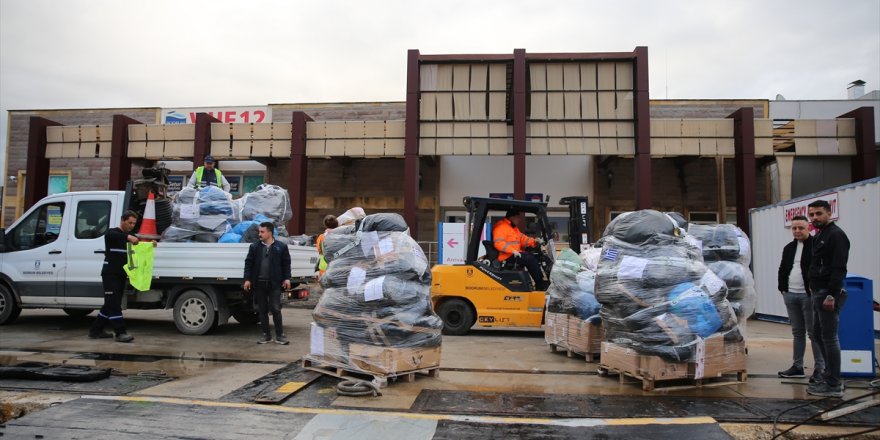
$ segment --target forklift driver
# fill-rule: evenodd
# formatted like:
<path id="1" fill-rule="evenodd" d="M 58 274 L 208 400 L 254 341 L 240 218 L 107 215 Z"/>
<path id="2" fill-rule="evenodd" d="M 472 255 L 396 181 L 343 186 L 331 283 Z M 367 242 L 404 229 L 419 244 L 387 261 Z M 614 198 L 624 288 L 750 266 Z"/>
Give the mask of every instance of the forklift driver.
<path id="1" fill-rule="evenodd" d="M 492 230 L 494 248 L 499 252 L 498 260 L 502 262 L 513 257 L 526 268 L 534 281 L 536 290 L 546 290 L 546 284 L 537 258 L 531 253 L 521 251 L 527 247 L 535 247 L 545 244 L 542 238 L 531 238 L 521 232 L 520 227 L 524 224 L 525 214 L 512 208 L 506 212 L 505 217 L 494 224 Z"/>

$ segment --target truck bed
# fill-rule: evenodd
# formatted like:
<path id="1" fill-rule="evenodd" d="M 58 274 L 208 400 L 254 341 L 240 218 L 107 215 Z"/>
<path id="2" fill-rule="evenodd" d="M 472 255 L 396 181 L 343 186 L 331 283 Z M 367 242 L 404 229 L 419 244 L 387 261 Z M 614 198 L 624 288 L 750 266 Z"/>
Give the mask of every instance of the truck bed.
<path id="1" fill-rule="evenodd" d="M 153 274 L 157 279 L 170 278 L 205 279 L 225 280 L 230 279 L 241 279 L 243 275 L 244 261 L 247 255 L 249 243 L 174 243 L 158 242 L 155 251 Z M 314 275 L 316 263 L 318 256 L 316 247 L 293 245 L 288 245 L 291 257 L 291 279 L 309 279 Z"/>

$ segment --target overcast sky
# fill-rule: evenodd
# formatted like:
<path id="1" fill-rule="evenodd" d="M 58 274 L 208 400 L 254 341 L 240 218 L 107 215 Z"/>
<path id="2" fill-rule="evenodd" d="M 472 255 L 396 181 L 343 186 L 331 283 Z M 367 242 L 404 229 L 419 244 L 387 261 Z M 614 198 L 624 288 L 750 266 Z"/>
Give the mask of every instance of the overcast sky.
<path id="1" fill-rule="evenodd" d="M 846 85 L 857 78 L 868 82 L 866 90 L 880 89 L 880 0 L 716 1 L 520 1 L 318 1 L 266 0 L 238 1 L 0 0 L 0 109 L 5 120 L 7 110 L 26 109 L 264 105 L 272 103 L 390 101 L 405 100 L 406 49 L 418 49 L 424 54 L 473 53 L 511 53 L 515 47 L 532 52 L 606 52 L 631 51 L 637 46 L 649 47 L 650 97 L 656 99 L 759 98 L 772 99 L 779 93 L 790 99 L 846 99 Z M 0 123 L 0 146 L 5 152 L 7 121 Z"/>

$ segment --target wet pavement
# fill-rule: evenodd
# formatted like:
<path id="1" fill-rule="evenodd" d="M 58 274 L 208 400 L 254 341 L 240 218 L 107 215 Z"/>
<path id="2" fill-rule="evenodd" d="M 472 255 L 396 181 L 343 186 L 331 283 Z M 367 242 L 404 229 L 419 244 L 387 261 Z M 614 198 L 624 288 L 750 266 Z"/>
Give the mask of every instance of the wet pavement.
<path id="1" fill-rule="evenodd" d="M 714 387 L 642 391 L 640 384 L 620 383 L 617 378 L 599 377 L 594 363 L 550 351 L 540 332 L 500 330 L 477 331 L 462 337 L 444 337 L 439 378 L 419 377 L 413 382 L 390 383 L 381 397 L 358 398 L 337 396 L 334 388 L 340 379 L 304 373 L 296 361 L 308 352 L 310 309 L 284 309 L 285 331 L 292 342 L 291 346 L 257 345 L 258 326 L 228 325 L 205 337 L 178 334 L 168 311 L 125 311 L 129 329 L 136 339 L 131 345 L 104 340 L 90 340 L 85 337 L 91 318 L 71 319 L 59 311 L 25 311 L 16 323 L 0 328 L 0 365 L 29 361 L 114 368 L 116 373 L 102 384 L 22 383 L 0 379 L 0 402 L 8 405 L 34 402 L 32 414 L 7 422 L 0 430 L 7 438 L 42 436 L 48 438 L 110 438 L 99 423 L 89 424 L 89 415 L 99 411 L 127 427 L 112 438 L 239 438 L 256 434 L 264 438 L 351 438 L 356 431 L 359 438 L 635 438 L 647 432 L 655 439 L 695 434 L 695 438 L 730 438 L 717 422 L 744 422 L 768 424 L 781 412 L 806 402 L 806 407 L 790 411 L 780 420 L 795 423 L 835 403 L 830 400 L 821 401 L 806 395 L 806 380 L 780 380 L 775 373 L 789 365 L 791 337 L 788 325 L 755 321 L 749 322 L 748 382 Z M 296 393 L 278 405 L 256 405 L 252 400 L 261 393 L 292 383 L 302 384 Z M 835 423 L 866 428 L 880 420 L 877 407 Z M 845 399 L 869 393 L 866 380 L 849 380 Z"/>

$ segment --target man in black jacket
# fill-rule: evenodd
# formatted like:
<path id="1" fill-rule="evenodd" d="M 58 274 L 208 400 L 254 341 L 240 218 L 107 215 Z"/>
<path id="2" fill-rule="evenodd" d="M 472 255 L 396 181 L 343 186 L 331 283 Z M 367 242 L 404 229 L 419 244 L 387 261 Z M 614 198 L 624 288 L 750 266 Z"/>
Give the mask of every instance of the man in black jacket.
<path id="1" fill-rule="evenodd" d="M 793 338 L 793 365 L 786 370 L 778 372 L 779 376 L 785 378 L 805 378 L 803 361 L 806 345 L 806 336 L 809 335 L 814 361 L 814 370 L 810 378 L 810 384 L 820 381 L 825 368 L 825 364 L 821 348 L 813 334 L 813 311 L 808 290 L 808 274 L 811 258 L 811 250 L 812 238 L 809 232 L 809 224 L 805 216 L 794 216 L 791 222 L 791 230 L 794 240 L 784 247 L 778 273 L 778 290 L 782 293 L 790 321 Z"/>
<path id="2" fill-rule="evenodd" d="M 847 296 L 843 283 L 846 276 L 848 256 L 850 245 L 847 235 L 831 219 L 831 206 L 826 200 L 818 200 L 808 204 L 808 214 L 814 227 L 820 230 L 813 240 L 811 262 L 808 277 L 814 313 L 814 335 L 822 350 L 826 365 L 826 370 L 822 381 L 809 385 L 808 394 L 829 397 L 843 397 L 843 385 L 840 379 L 841 354 L 838 335 L 839 315 Z"/>
<path id="3" fill-rule="evenodd" d="M 291 289 L 291 260 L 289 250 L 286 245 L 274 240 L 274 225 L 270 222 L 264 222 L 259 225 L 259 232 L 260 242 L 251 244 L 245 261 L 243 289 L 249 292 L 253 290 L 258 303 L 259 315 L 263 334 L 258 343 L 264 344 L 272 341 L 269 331 L 268 315 L 271 310 L 275 331 L 275 342 L 281 345 L 290 344 L 283 332 L 281 309 L 281 289 Z"/>
<path id="4" fill-rule="evenodd" d="M 122 301 L 127 280 L 127 276 L 123 267 L 127 262 L 128 251 L 127 243 L 136 244 L 140 241 L 132 232 L 137 222 L 137 214 L 132 211 L 127 211 L 122 215 L 120 225 L 116 228 L 109 229 L 104 236 L 105 254 L 101 275 L 104 292 L 104 303 L 89 332 L 89 338 L 93 339 L 114 337 L 114 335 L 103 330 L 108 323 L 114 328 L 116 341 L 126 343 L 133 341 L 133 337 L 126 332 L 122 312 Z"/>

